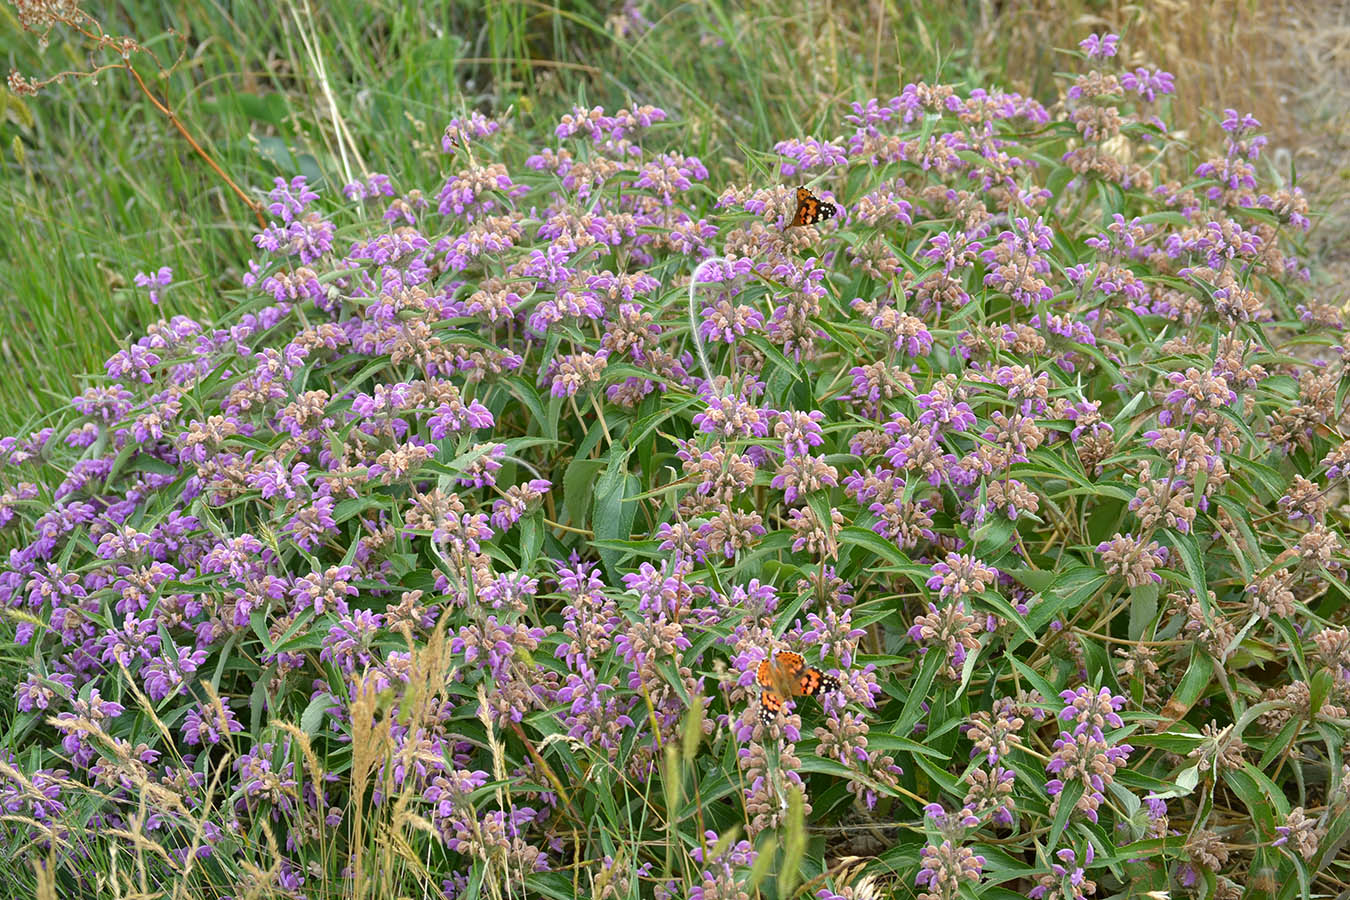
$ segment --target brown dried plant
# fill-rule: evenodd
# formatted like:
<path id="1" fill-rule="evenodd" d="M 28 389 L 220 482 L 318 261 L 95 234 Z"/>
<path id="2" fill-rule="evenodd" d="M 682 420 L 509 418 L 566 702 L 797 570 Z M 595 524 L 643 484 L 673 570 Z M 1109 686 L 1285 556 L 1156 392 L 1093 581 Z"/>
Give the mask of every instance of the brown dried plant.
<path id="1" fill-rule="evenodd" d="M 53 28 L 63 26 L 79 35 L 87 42 L 92 67 L 82 70 L 64 70 L 48 76 L 35 78 L 11 69 L 7 81 L 9 90 L 17 96 L 32 96 L 46 86 L 73 78 L 87 79 L 94 83 L 105 72 L 125 70 L 154 108 L 166 118 L 197 154 L 253 213 L 260 227 L 266 227 L 260 202 L 246 193 L 224 170 L 193 135 L 169 104 L 167 97 L 162 97 L 152 90 L 133 62 L 136 58 L 149 60 L 161 80 L 183 59 L 183 52 L 167 67 L 155 53 L 131 36 L 114 36 L 107 33 L 98 20 L 82 9 L 78 0 L 11 0 L 23 29 L 38 35 L 40 45 L 45 47 Z M 100 56 L 112 58 L 105 62 L 95 62 Z"/>

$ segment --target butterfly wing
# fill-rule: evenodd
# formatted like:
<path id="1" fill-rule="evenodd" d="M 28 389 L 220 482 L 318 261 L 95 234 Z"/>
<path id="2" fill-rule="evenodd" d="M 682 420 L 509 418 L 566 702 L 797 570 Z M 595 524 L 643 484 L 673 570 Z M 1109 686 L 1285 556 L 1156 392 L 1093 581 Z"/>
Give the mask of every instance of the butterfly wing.
<path id="1" fill-rule="evenodd" d="M 799 676 L 798 681 L 799 694 L 808 696 L 814 696 L 823 691 L 832 691 L 838 689 L 839 683 L 837 679 L 824 673 L 820 669 L 813 667 L 803 669 Z"/>
<path id="2" fill-rule="evenodd" d="M 798 689 L 801 674 L 806 667 L 804 657 L 797 653 L 788 651 L 782 651 L 775 654 L 774 660 L 776 672 L 775 688 L 793 696 L 801 693 Z"/>
<path id="3" fill-rule="evenodd" d="M 756 681 L 762 688 L 771 689 L 774 687 L 773 669 L 771 658 L 766 658 L 758 664 Z"/>
<path id="4" fill-rule="evenodd" d="M 786 699 L 799 693 L 796 689 L 799 680 L 798 676 L 804 665 L 804 659 L 798 654 L 781 650 L 760 662 L 757 671 L 757 683 L 762 687 L 760 716 L 765 725 L 774 722 L 783 709 Z"/>
<path id="5" fill-rule="evenodd" d="M 783 708 L 784 702 L 783 698 L 772 690 L 766 689 L 761 692 L 761 701 L 759 714 L 761 722 L 767 726 L 776 721 Z"/>
<path id="6" fill-rule="evenodd" d="M 809 667 L 801 654 L 789 651 L 781 651 L 760 662 L 757 672 L 757 683 L 762 687 L 760 715 L 761 721 L 767 725 L 772 724 L 783 709 L 787 698 L 795 696 L 814 696 L 824 691 L 832 691 L 839 688 L 838 680 L 815 667 Z"/>
<path id="7" fill-rule="evenodd" d="M 796 226 L 811 225 L 832 217 L 836 215 L 838 210 L 834 204 L 821 201 L 809 190 L 803 186 L 797 188 L 797 207 L 791 225 Z"/>
<path id="8" fill-rule="evenodd" d="M 791 226 L 802 226 L 814 221 L 815 211 L 820 202 L 804 187 L 798 187 L 796 193 L 797 205 Z"/>

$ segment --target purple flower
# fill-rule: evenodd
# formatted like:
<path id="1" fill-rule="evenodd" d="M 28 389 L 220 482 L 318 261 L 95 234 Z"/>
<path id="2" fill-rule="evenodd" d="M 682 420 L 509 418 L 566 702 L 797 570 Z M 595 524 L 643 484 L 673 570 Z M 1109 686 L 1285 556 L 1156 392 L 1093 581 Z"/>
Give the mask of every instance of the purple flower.
<path id="1" fill-rule="evenodd" d="M 255 745 L 233 763 L 242 796 L 235 806 L 239 809 L 245 809 L 264 801 L 284 813 L 293 811 L 298 794 L 295 776 L 295 762 L 290 758 L 289 739 L 278 754 L 274 755 L 276 748 L 272 742 L 264 742 Z M 274 767 L 274 757 L 285 761 L 278 768 Z"/>
<path id="2" fill-rule="evenodd" d="M 330 252 L 335 234 L 335 226 L 317 213 L 307 213 L 303 219 L 294 220 L 284 225 L 272 225 L 254 236 L 254 243 L 261 249 L 283 256 L 297 256 L 302 264 L 307 266 Z"/>
<path id="3" fill-rule="evenodd" d="M 58 696 L 69 698 L 74 689 L 74 674 L 55 674 L 45 678 L 31 672 L 18 686 L 16 692 L 18 709 L 23 712 L 48 709 L 54 699 Z"/>
<path id="4" fill-rule="evenodd" d="M 308 610 L 320 615 L 332 610 L 345 617 L 349 611 L 346 598 L 358 596 L 359 591 L 351 582 L 357 578 L 357 570 L 351 565 L 329 567 L 323 572 L 313 572 L 298 579 L 290 592 L 293 603 L 292 609 L 297 613 Z"/>
<path id="5" fill-rule="evenodd" d="M 165 287 L 172 283 L 173 275 L 171 267 L 163 266 L 153 273 L 138 272 L 134 278 L 134 282 L 137 286 L 150 288 L 148 295 L 152 303 L 158 305 L 160 298 L 157 287 Z"/>
<path id="6" fill-rule="evenodd" d="M 1201 546 L 1213 603 L 1181 591 L 1159 596 L 1159 635 L 1112 651 L 1106 685 L 1130 682 L 1136 718 L 1155 717 L 1159 678 L 1201 643 L 1217 654 L 1245 627 L 1280 653 L 1348 672 L 1346 630 L 1308 620 L 1328 573 L 1344 573 L 1344 542 L 1333 509 L 1350 457 L 1339 389 L 1345 311 L 1312 290 L 1299 232 L 1315 216 L 1307 196 L 1268 179 L 1258 121 L 1229 110 L 1223 148 L 1186 172 L 1147 147 L 1176 80 L 1152 65 L 1101 63 L 1119 53 L 1113 33 L 1088 37 L 1086 71 L 1052 113 L 1028 97 L 978 86 L 910 83 L 896 97 L 858 99 L 842 132 L 784 141 L 772 149 L 780 177 L 703 188 L 711 176 L 656 107 L 573 108 L 543 145 L 518 155 L 499 120 L 462 110 L 444 129 L 444 172 L 429 184 L 362 170 L 332 206 L 301 178 L 278 179 L 242 275 L 241 303 L 217 325 L 177 315 L 151 323 L 112 353 L 90 387 L 0 444 L 0 604 L 28 664 L 0 717 L 52 731 L 13 749 L 0 792 L 14 840 L 59 843 L 66 802 L 78 791 L 87 837 L 126 831 L 119 797 L 143 798 L 146 833 L 185 866 L 198 825 L 203 854 L 266 824 L 285 858 L 265 879 L 284 894 L 312 893 L 314 827 L 342 838 L 348 773 L 319 774 L 267 721 L 253 734 L 230 658 L 261 665 L 269 700 L 336 746 L 364 733 L 372 699 L 382 741 L 370 800 L 397 801 L 436 831 L 446 896 L 468 891 L 472 860 L 512 875 L 570 864 L 570 847 L 551 836 L 596 771 L 631 799 L 659 782 L 666 748 L 679 748 L 692 705 L 705 712 L 700 765 L 741 788 L 745 830 L 734 842 L 709 833 L 679 850 L 690 885 L 603 848 L 568 878 L 614 870 L 617 893 L 719 900 L 747 891 L 762 832 L 784 827 L 785 800 L 799 787 L 810 826 L 838 819 L 841 790 L 872 809 L 896 795 L 902 776 L 872 716 L 931 653 L 942 682 L 1004 688 L 974 707 L 947 747 L 968 758 L 931 761 L 957 779 L 928 800 L 915 882 L 928 898 L 979 894 L 986 861 L 974 852 L 992 836 L 1038 869 L 1021 888 L 1051 900 L 1094 894 L 1097 869 L 1083 830 L 1036 857 L 1038 818 L 1026 805 L 1096 823 L 1101 836 L 1164 838 L 1167 803 L 1144 795 L 1136 821 L 1113 780 L 1132 763 L 1141 778 L 1168 776 L 1170 761 L 1125 745 L 1125 699 L 1100 686 L 1097 657 L 1082 655 L 1084 633 L 1124 633 L 1119 605 L 1189 579 L 1167 536 Z M 839 684 L 765 717 L 758 665 L 780 648 L 794 647 Z M 819 174 L 815 190 L 849 197 L 846 228 L 783 228 L 798 177 Z M 1292 812 L 1273 835 L 1232 816 L 1224 830 L 1244 845 L 1323 853 L 1316 846 L 1325 821 Z M 1249 700 L 1269 709 L 1254 726 L 1271 735 L 1294 719 L 1334 721 L 1306 707 L 1307 685 L 1263 682 Z M 1058 699 L 1008 679 L 1007 646 L 1039 632 L 1040 654 L 1022 654 L 1062 688 Z M 1205 831 L 1166 846 L 1159 865 L 1180 884 L 1199 884 Z M 603 459 L 636 482 L 619 520 L 589 497 Z M 180 752 L 101 696 L 146 695 Z M 931 697 L 911 697 L 915 733 L 952 729 Z M 445 640 L 437 690 L 408 646 Z M 168 268 L 127 274 L 154 301 L 176 284 Z M 615 29 L 647 29 L 641 2 L 619 4 Z M 806 775 L 801 746 L 843 767 Z M 1040 780 L 1012 766 L 1047 748 Z M 1222 692 L 1206 697 L 1216 722 L 1234 721 Z M 819 900 L 862 892 L 823 878 Z M 233 760 L 211 806 L 214 761 Z M 201 686 L 220 667 L 229 697 Z"/>
<path id="7" fill-rule="evenodd" d="M 364 182 L 358 181 L 343 186 L 343 196 L 350 200 L 361 201 L 382 197 L 394 197 L 394 188 L 388 175 L 377 173 L 371 173 Z"/>
<path id="8" fill-rule="evenodd" d="M 331 627 L 323 639 L 320 661 L 333 661 L 343 672 L 350 673 L 360 667 L 369 666 L 374 660 L 370 645 L 383 624 L 383 616 L 364 609 L 359 609 L 349 615 L 343 615 L 339 621 Z"/>
<path id="9" fill-rule="evenodd" d="M 530 504 L 543 497 L 551 487 L 551 483 L 545 479 L 533 479 L 528 482 L 508 488 L 503 498 L 495 501 L 492 508 L 491 525 L 500 532 L 508 529 L 523 516 Z"/>
<path id="10" fill-rule="evenodd" d="M 221 743 L 228 735 L 241 732 L 243 727 L 230 707 L 230 698 L 220 698 L 219 707 L 207 701 L 190 708 L 181 727 L 184 740 L 190 746 L 211 746 Z"/>
<path id="11" fill-rule="evenodd" d="M 1239 114 L 1234 108 L 1224 109 L 1224 117 L 1221 123 L 1222 129 L 1233 135 L 1240 135 L 1245 132 L 1253 130 L 1260 126 L 1260 122 L 1250 114 Z"/>
<path id="12" fill-rule="evenodd" d="M 334 502 L 331 496 L 323 495 L 314 498 L 308 506 L 303 507 L 286 523 L 285 531 L 294 538 L 297 545 L 306 550 L 311 550 L 320 544 L 325 537 L 336 533 L 336 523 L 333 518 Z"/>
<path id="13" fill-rule="evenodd" d="M 1085 686 L 1074 690 L 1065 690 L 1059 696 L 1069 705 L 1059 713 L 1063 721 L 1077 723 L 1073 733 L 1076 735 L 1088 730 L 1097 740 L 1104 740 L 1101 727 L 1106 724 L 1113 728 L 1123 727 L 1123 721 L 1117 713 L 1126 703 L 1126 697 L 1112 695 L 1108 689 L 1103 687 L 1095 694 Z"/>
<path id="14" fill-rule="evenodd" d="M 184 647 L 170 647 L 167 656 L 153 660 L 142 668 L 141 675 L 145 685 L 146 692 L 150 699 L 157 702 L 173 694 L 183 692 L 187 678 L 197 671 L 207 658 L 207 652 L 201 649 L 195 650 Z"/>
<path id="15" fill-rule="evenodd" d="M 1126 72 L 1121 75 L 1121 84 L 1128 90 L 1134 91 L 1149 102 L 1153 102 L 1159 94 L 1165 95 L 1172 94 L 1175 90 L 1173 74 L 1157 69 L 1152 69 L 1141 67 L 1131 72 Z"/>
<path id="16" fill-rule="evenodd" d="M 785 177 L 790 177 L 802 172 L 845 164 L 848 160 L 844 147 L 833 143 L 821 141 L 816 138 L 810 138 L 805 141 L 794 139 L 780 142 L 774 146 L 774 151 L 786 159 L 780 164 L 780 174 Z"/>
<path id="17" fill-rule="evenodd" d="M 105 370 L 109 376 L 116 378 L 131 377 L 145 384 L 153 384 L 152 369 L 162 361 L 159 356 L 140 346 L 132 346 L 113 355 L 105 364 Z"/>
<path id="18" fill-rule="evenodd" d="M 944 560 L 932 565 L 933 576 L 927 581 L 927 586 L 931 589 L 939 591 L 939 596 L 945 599 L 949 597 L 958 599 L 973 594 L 978 594 L 997 579 L 997 570 L 984 564 L 973 556 L 949 552 Z"/>
<path id="19" fill-rule="evenodd" d="M 1092 865 L 1094 858 L 1094 845 L 1089 841 L 1086 845 L 1083 861 L 1079 866 L 1077 853 L 1072 848 L 1065 848 L 1055 852 L 1055 856 L 1058 862 L 1051 864 L 1049 874 L 1040 876 L 1038 885 L 1030 890 L 1027 895 L 1032 900 L 1042 900 L 1042 898 L 1062 898 L 1062 900 L 1083 900 L 1095 892 L 1095 884 L 1086 878 L 1086 869 Z"/>
<path id="20" fill-rule="evenodd" d="M 283 224 L 293 222 L 306 208 L 312 201 L 318 199 L 319 195 L 308 188 L 306 184 L 306 176 L 300 175 L 294 177 L 289 184 L 281 177 L 274 178 L 274 189 L 268 193 L 269 203 L 267 207 L 269 213 L 281 220 Z"/>
<path id="21" fill-rule="evenodd" d="M 1079 43 L 1080 48 L 1084 51 L 1088 58 L 1108 58 L 1116 55 L 1119 36 L 1109 33 L 1103 35 L 1094 33 Z"/>
<path id="22" fill-rule="evenodd" d="M 918 419 L 919 423 L 940 430 L 959 432 L 975 427 L 977 419 L 970 405 L 965 400 L 958 400 L 946 390 L 935 390 L 916 397 L 916 404 L 923 410 Z M 889 433 L 897 422 L 894 420 L 886 426 Z"/>
<path id="23" fill-rule="evenodd" d="M 460 142 L 472 139 L 482 140 L 489 137 L 501 129 L 501 123 L 493 119 L 489 119 L 477 110 L 470 112 L 466 118 L 452 118 L 446 127 L 442 141 L 442 149 L 446 154 L 455 152 Z"/>

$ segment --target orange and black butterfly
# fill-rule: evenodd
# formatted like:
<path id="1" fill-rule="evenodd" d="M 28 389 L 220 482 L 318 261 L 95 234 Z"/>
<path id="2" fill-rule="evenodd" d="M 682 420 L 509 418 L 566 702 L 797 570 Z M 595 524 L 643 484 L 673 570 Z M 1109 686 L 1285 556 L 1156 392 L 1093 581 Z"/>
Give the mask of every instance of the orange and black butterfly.
<path id="1" fill-rule="evenodd" d="M 835 216 L 838 210 L 834 204 L 822 201 L 818 198 L 806 187 L 797 187 L 797 207 L 791 223 L 789 227 L 798 226 L 812 225 Z"/>
<path id="2" fill-rule="evenodd" d="M 772 724 L 782 709 L 786 698 L 800 696 L 814 696 L 823 691 L 832 691 L 839 688 L 838 680 L 817 668 L 807 666 L 804 657 L 800 654 L 788 651 L 780 651 L 758 663 L 757 682 L 762 687 L 760 715 L 761 720 L 766 726 Z"/>

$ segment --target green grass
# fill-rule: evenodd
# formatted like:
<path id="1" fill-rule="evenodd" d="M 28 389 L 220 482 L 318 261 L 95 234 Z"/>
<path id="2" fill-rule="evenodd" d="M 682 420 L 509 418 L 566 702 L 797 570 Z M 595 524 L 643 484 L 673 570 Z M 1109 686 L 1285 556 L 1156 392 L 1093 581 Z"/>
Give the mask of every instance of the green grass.
<path id="1" fill-rule="evenodd" d="M 250 191 L 264 191 L 275 177 L 303 173 L 330 195 L 362 171 L 388 172 L 400 188 L 437 184 L 435 173 L 460 165 L 438 152 L 441 127 L 462 109 L 511 110 L 518 142 L 544 144 L 558 115 L 574 104 L 656 103 L 673 113 L 667 140 L 708 164 L 713 190 L 730 181 L 770 183 L 779 178 L 764 150 L 783 138 L 834 134 L 848 101 L 894 94 L 906 80 L 973 80 L 992 87 L 1013 67 L 1037 95 L 1056 59 L 1047 53 L 1034 65 L 1012 66 L 1026 52 L 1021 31 L 994 38 L 980 6 L 882 4 L 880 23 L 861 22 L 857 12 L 784 0 L 667 4 L 652 32 L 626 38 L 615 32 L 608 4 L 447 3 L 411 10 L 395 2 L 308 11 L 299 6 L 193 4 L 169 16 L 158 4 L 127 4 L 103 24 L 109 33 L 135 33 L 166 60 L 187 53 L 163 81 L 147 77 L 215 160 Z M 15 226 L 0 230 L 0 353 L 10 377 L 0 381 L 0 435 L 35 427 L 124 341 L 164 315 L 228 318 L 256 228 L 252 215 L 122 72 L 108 72 L 97 83 L 71 82 L 6 105 L 3 188 Z M 733 746 L 715 766 L 702 759 L 696 724 L 663 761 L 662 778 L 636 790 L 619 773 L 598 765 L 581 793 L 598 845 L 621 862 L 639 858 L 642 824 L 632 810 L 687 809 L 700 809 L 699 774 L 718 767 L 734 772 Z M 12 19 L 0 39 L 21 71 L 38 75 L 84 64 L 84 52 L 59 34 L 42 57 Z M 130 283 L 134 272 L 172 265 L 177 279 L 159 308 Z M 364 877 L 393 884 L 407 860 L 395 857 L 392 843 L 371 839 L 382 854 Z M 784 832 L 783 859 L 800 859 L 805 832 L 796 810 Z M 666 861 L 688 883 L 696 872 L 669 829 Z M 357 809 L 353 818 L 374 831 L 388 812 Z M 644 793 L 641 806 L 618 807 L 613 800 L 629 791 Z M 100 856 L 91 868 L 105 872 L 117 864 Z M 0 665 L 21 674 L 27 667 L 5 657 Z M 256 834 L 260 866 L 270 857 Z M 1096 23 L 1075 20 L 1071 23 L 1081 34 Z M 950 750 L 954 729 L 937 738 Z"/>
<path id="2" fill-rule="evenodd" d="M 444 0 L 432 3 L 230 4 L 199 1 L 181 4 L 122 2 L 102 22 L 105 32 L 140 39 L 171 71 L 161 80 L 145 56 L 136 64 L 196 138 L 248 192 L 268 189 L 274 177 L 304 173 L 334 190 L 363 167 L 415 180 L 448 163 L 436 150 L 445 121 L 465 107 L 497 113 L 510 108 L 522 140 L 540 139 L 575 101 L 612 107 L 631 98 L 667 107 L 682 122 L 681 149 L 702 155 L 714 182 L 773 178 L 748 149 L 807 134 L 831 134 L 847 101 L 892 95 L 910 79 L 1004 83 L 1045 99 L 1058 58 L 1042 48 L 1069 45 L 1087 31 L 1111 23 L 1177 71 L 1182 103 L 1194 103 L 1198 91 L 1212 109 L 1250 99 L 1264 121 L 1278 118 L 1275 87 L 1231 69 L 1245 42 L 1258 41 L 1268 15 L 1249 3 L 1216 20 L 1194 4 L 1145 11 L 1095 0 L 1055 5 L 1025 0 L 992 10 L 986 4 L 888 0 L 856 5 L 770 0 L 638 4 L 655 28 L 622 34 L 614 3 Z M 8 96 L 0 129 L 0 192 L 15 226 L 0 230 L 0 360 L 8 376 L 0 382 L 0 433 L 14 433 L 76 390 L 126 338 L 166 314 L 218 318 L 228 306 L 220 291 L 237 286 L 256 225 L 242 205 L 122 71 L 108 71 L 96 80 L 70 79 L 30 98 Z M 7 4 L 0 8 L 0 46 L 13 67 L 33 78 L 88 68 L 89 48 L 68 30 L 56 29 L 43 53 Z M 178 281 L 160 310 L 129 282 L 135 272 L 171 265 Z M 333 108 L 345 127 L 339 143 Z"/>
<path id="3" fill-rule="evenodd" d="M 770 177 L 746 147 L 766 147 L 783 138 L 830 131 L 846 101 L 892 95 L 907 79 L 952 75 L 970 62 L 964 53 L 936 48 L 964 46 L 972 23 L 943 4 L 884 4 L 881 25 L 868 30 L 866 47 L 854 44 L 854 20 L 837 21 L 823 5 L 785 2 L 669 4 L 649 33 L 623 38 L 606 21 L 609 4 L 441 3 L 409 8 L 400 3 L 324 4 L 310 12 L 301 4 L 125 3 L 101 22 L 107 34 L 135 36 L 170 69 L 162 79 L 144 54 L 133 58 L 137 68 L 223 170 L 250 193 L 269 189 L 274 177 L 303 173 L 332 191 L 364 168 L 418 183 L 449 162 L 439 153 L 439 136 L 447 119 L 467 107 L 497 112 L 510 108 L 522 140 L 546 137 L 558 115 L 577 102 L 612 106 L 631 98 L 664 106 L 688 126 L 676 138 L 715 172 L 712 181 Z M 0 434 L 36 426 L 43 412 L 78 391 L 113 351 L 158 318 L 175 314 L 216 319 L 229 308 L 222 292 L 238 285 L 257 224 L 244 206 L 137 88 L 128 72 L 112 70 L 94 79 L 68 79 L 33 97 L 7 97 L 0 193 L 15 225 L 0 231 L 0 360 L 9 376 L 0 382 Z M 14 67 L 31 78 L 87 67 L 87 45 L 68 29 L 55 29 L 44 53 L 6 5 L 0 15 L 0 43 Z M 157 309 L 131 281 L 136 272 L 172 266 L 176 282 Z M 339 143 L 333 106 L 345 127 Z M 311 60 L 321 58 L 326 81 Z"/>

